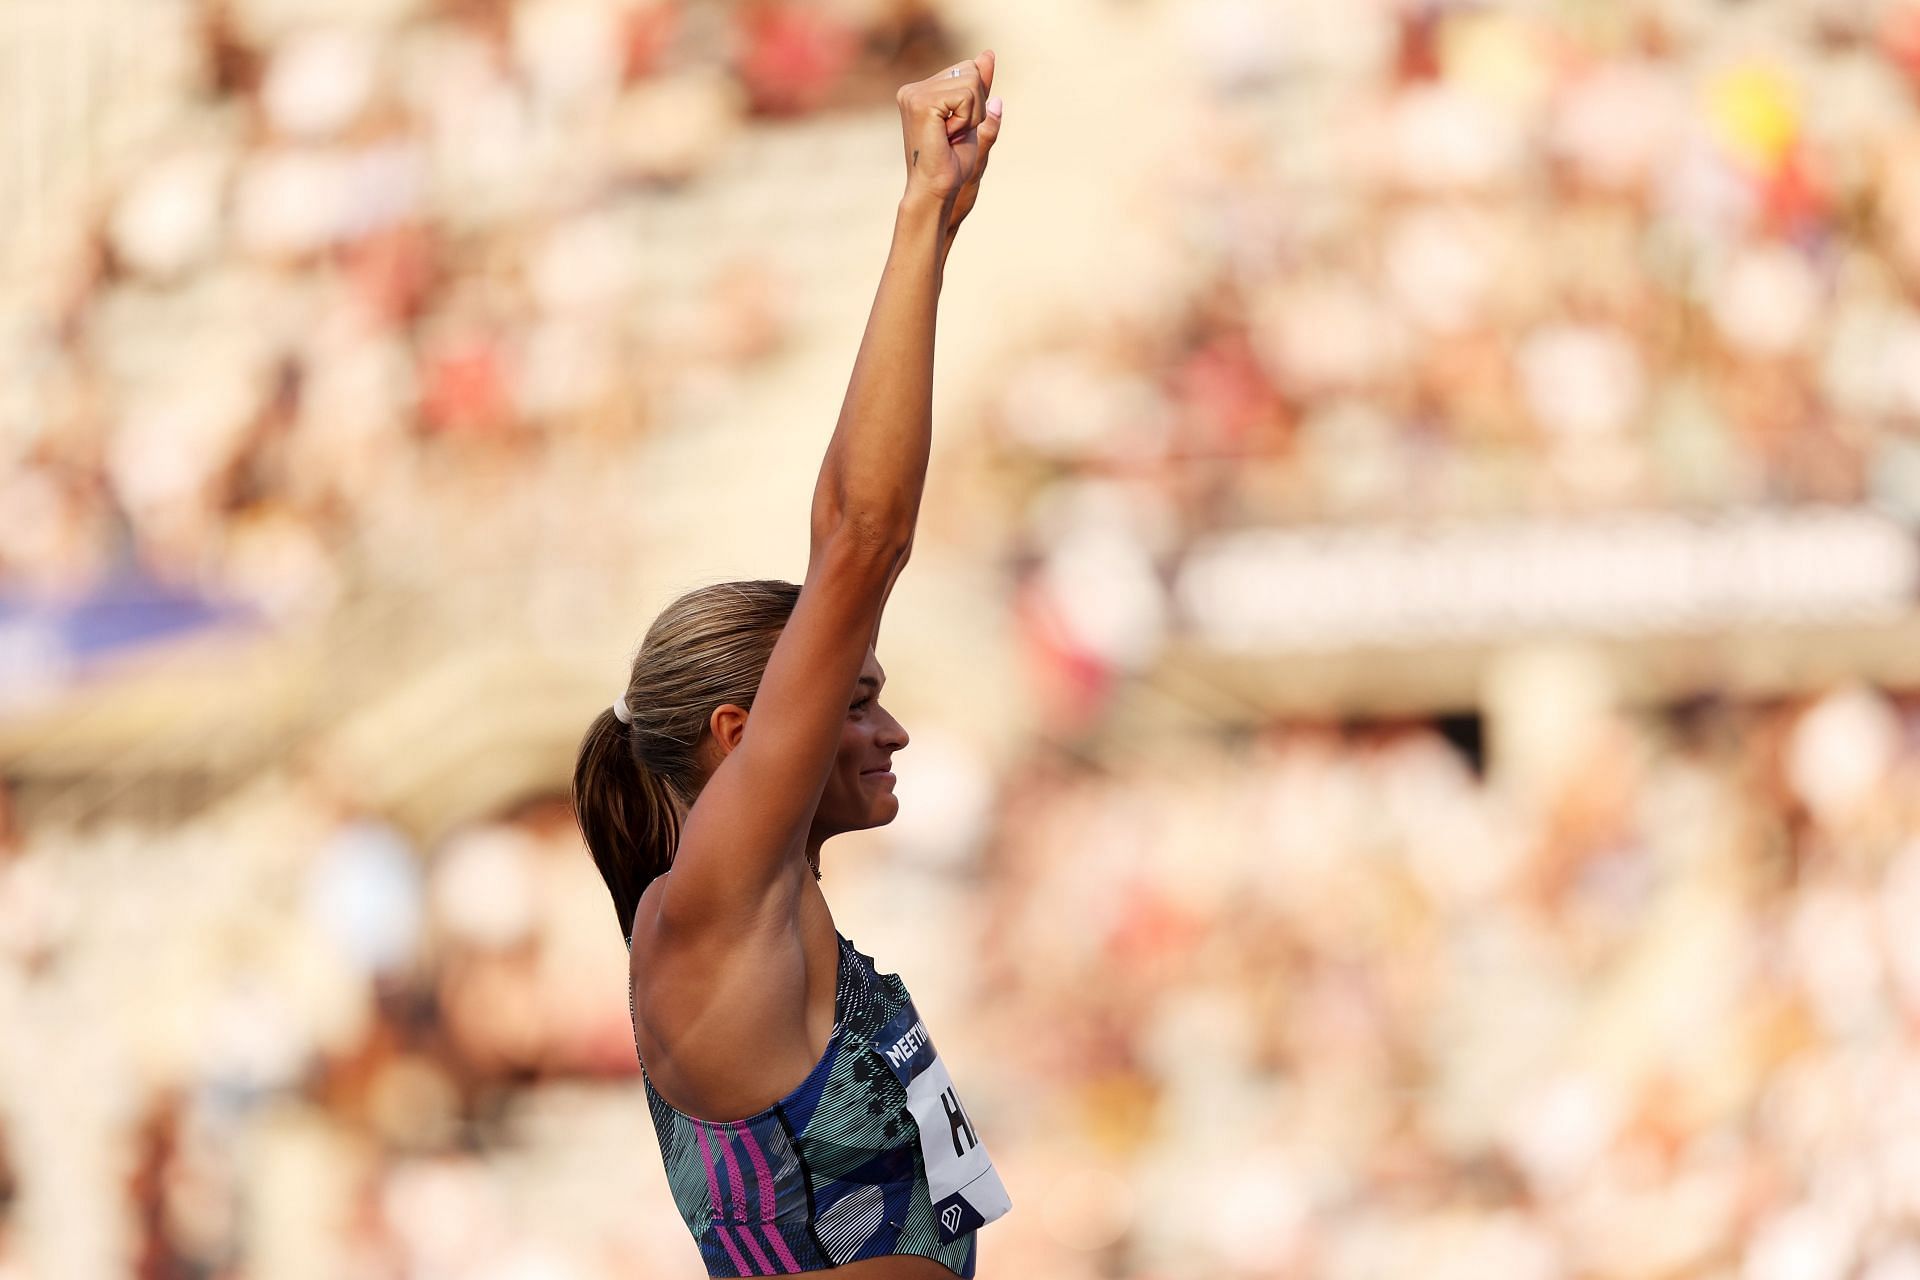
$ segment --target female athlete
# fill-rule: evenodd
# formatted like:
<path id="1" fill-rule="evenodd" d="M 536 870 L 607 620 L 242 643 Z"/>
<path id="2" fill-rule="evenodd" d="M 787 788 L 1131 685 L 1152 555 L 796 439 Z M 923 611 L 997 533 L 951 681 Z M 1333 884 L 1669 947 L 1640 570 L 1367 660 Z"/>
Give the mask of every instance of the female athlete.
<path id="1" fill-rule="evenodd" d="M 886 678 L 874 653 L 883 608 L 911 548 L 930 452 L 931 387 L 937 299 L 952 238 L 972 206 L 1001 122 L 992 50 L 898 90 L 907 171 L 889 255 L 813 497 L 806 581 L 740 580 L 694 590 L 668 606 L 648 629 L 621 696 L 593 722 L 582 743 L 572 785 L 576 816 L 628 939 L 634 1041 L 670 1187 L 710 1276 L 778 1275 L 832 1267 L 857 1280 L 912 1280 L 974 1274 L 978 1228 L 1008 1211 L 1010 1199 L 899 974 L 882 972 L 837 929 L 819 884 L 820 847 L 833 835 L 888 823 L 898 810 L 890 764 L 909 736 L 877 700 Z"/>

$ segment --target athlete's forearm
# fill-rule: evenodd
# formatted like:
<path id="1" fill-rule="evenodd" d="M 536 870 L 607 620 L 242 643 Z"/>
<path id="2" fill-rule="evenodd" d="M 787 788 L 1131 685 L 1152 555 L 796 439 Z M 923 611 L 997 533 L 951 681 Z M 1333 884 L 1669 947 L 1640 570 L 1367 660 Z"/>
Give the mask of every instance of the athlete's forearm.
<path id="1" fill-rule="evenodd" d="M 907 539 L 918 516 L 931 446 L 931 402 L 936 312 L 947 246 L 947 205 L 908 194 L 899 204 L 892 244 L 851 377 L 848 392 L 820 472 L 812 508 L 816 537 L 854 521 Z"/>

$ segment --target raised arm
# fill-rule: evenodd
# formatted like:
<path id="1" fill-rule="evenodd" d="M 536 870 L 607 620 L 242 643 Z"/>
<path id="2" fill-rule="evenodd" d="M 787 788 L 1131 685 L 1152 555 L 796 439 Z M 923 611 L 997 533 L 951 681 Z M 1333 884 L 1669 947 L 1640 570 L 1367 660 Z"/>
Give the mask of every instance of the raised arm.
<path id="1" fill-rule="evenodd" d="M 994 58 L 989 53 L 899 90 L 908 172 L 890 249 L 836 428 L 827 447 L 811 508 L 809 564 L 798 600 L 774 647 L 742 730 L 737 710 L 715 709 L 708 727 L 726 751 L 687 817 L 661 901 L 660 927 L 703 931 L 787 922 L 807 871 L 805 842 L 835 759 L 842 728 L 891 586 L 911 547 L 931 447 L 931 397 L 936 311 L 952 213 L 962 188 L 976 180 L 999 124 L 984 111 Z M 738 740 L 726 747 L 730 727 Z"/>
<path id="2" fill-rule="evenodd" d="M 864 518 L 868 512 L 911 531 L 916 521 L 931 442 L 930 412 L 936 305 L 951 237 L 977 198 L 979 179 L 999 130 L 999 114 L 987 110 L 996 59 L 989 49 L 973 60 L 899 89 L 895 97 L 901 113 L 907 181 L 897 216 L 893 245 L 856 361 L 847 395 L 812 500 L 815 540 L 851 515 Z M 931 231 L 933 254 L 924 252 Z"/>
<path id="3" fill-rule="evenodd" d="M 895 535 L 902 541 L 915 527 L 931 445 L 931 396 L 937 304 L 943 276 L 946 206 L 932 197 L 909 190 L 898 206 L 891 248 L 858 353 L 836 429 L 828 445 L 812 501 L 812 545 L 816 552 L 824 541 L 855 526 Z"/>

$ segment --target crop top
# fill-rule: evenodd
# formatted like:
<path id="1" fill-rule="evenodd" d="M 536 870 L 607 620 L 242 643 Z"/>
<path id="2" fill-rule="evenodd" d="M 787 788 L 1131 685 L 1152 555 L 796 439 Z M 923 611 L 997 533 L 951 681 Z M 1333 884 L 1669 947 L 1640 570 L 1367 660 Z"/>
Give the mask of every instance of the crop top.
<path id="1" fill-rule="evenodd" d="M 834 1028 L 821 1058 L 799 1084 L 763 1111 L 736 1121 L 707 1121 L 687 1115 L 662 1099 L 641 1065 L 645 1088 L 671 1191 L 711 1277 L 794 1274 L 888 1254 L 917 1254 L 935 1259 L 964 1278 L 974 1276 L 977 1228 L 1007 1213 L 1011 1201 L 898 973 L 883 973 L 839 931 Z"/>

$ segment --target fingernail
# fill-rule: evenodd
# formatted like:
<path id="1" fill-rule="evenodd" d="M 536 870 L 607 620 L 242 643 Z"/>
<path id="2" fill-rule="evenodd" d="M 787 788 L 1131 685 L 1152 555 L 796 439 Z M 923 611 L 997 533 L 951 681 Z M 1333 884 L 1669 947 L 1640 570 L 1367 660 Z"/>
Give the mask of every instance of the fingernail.
<path id="1" fill-rule="evenodd" d="M 997 118 L 1001 116 L 1003 111 L 1003 104 L 1000 98 L 997 97 L 989 99 L 986 105 L 987 112 Z"/>

